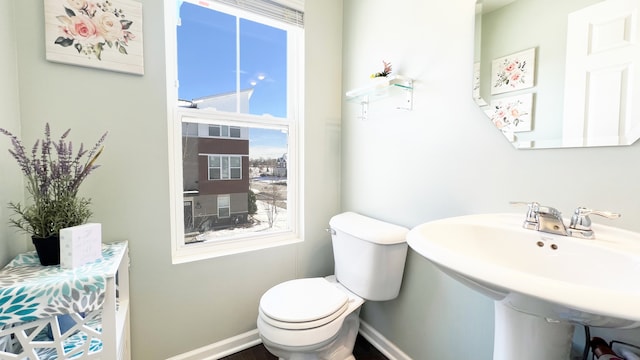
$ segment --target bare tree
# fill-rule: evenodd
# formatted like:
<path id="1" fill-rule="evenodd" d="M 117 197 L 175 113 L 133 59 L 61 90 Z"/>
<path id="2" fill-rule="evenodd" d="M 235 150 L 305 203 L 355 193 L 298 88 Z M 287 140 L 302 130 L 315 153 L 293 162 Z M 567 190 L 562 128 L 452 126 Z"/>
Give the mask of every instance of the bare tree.
<path id="1" fill-rule="evenodd" d="M 277 219 L 279 210 L 278 203 L 283 200 L 281 186 L 275 183 L 271 183 L 268 188 L 268 191 L 265 195 L 267 196 L 263 202 L 269 226 L 269 228 L 273 228 Z"/>

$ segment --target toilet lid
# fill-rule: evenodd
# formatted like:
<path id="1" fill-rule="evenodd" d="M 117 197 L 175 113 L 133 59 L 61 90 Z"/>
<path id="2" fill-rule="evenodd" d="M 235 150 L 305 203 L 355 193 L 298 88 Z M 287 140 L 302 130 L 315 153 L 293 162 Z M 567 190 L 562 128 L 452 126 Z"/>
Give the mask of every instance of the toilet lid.
<path id="1" fill-rule="evenodd" d="M 279 323 L 303 323 L 314 322 L 314 326 L 319 326 L 334 319 L 345 311 L 348 306 L 348 295 L 323 278 L 308 278 L 288 281 L 277 285 L 267 291 L 260 300 L 260 308 L 263 314 Z M 326 320 L 318 323 L 322 319 Z"/>

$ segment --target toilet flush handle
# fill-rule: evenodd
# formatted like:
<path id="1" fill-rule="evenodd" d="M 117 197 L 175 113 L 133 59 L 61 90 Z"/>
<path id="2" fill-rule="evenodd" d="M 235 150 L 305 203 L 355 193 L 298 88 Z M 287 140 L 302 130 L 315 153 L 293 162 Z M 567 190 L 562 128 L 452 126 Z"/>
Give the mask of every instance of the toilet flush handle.
<path id="1" fill-rule="evenodd" d="M 326 228 L 325 231 L 329 233 L 331 235 L 335 235 L 336 233 L 336 231 L 335 230 L 330 228 Z"/>

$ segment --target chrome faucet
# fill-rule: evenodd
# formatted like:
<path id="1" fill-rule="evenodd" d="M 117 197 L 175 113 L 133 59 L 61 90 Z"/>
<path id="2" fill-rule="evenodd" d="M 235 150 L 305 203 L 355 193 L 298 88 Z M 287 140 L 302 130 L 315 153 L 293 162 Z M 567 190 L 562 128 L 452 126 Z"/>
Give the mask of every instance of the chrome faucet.
<path id="1" fill-rule="evenodd" d="M 593 230 L 591 228 L 591 220 L 588 215 L 597 215 L 602 216 L 609 219 L 615 219 L 619 218 L 622 214 L 605 211 L 600 211 L 586 208 L 582 207 L 577 207 L 574 212 L 571 219 L 570 226 L 571 236 L 583 238 L 588 239 L 593 239 L 595 238 Z"/>
<path id="2" fill-rule="evenodd" d="M 565 236 L 569 236 L 587 239 L 595 239 L 594 233 L 591 227 L 591 221 L 588 215 L 597 215 L 612 219 L 620 218 L 621 214 L 607 211 L 599 211 L 582 207 L 576 208 L 572 217 L 568 229 L 565 225 L 560 211 L 552 207 L 543 206 L 536 202 L 525 203 L 521 202 L 510 202 L 513 204 L 524 204 L 528 206 L 526 218 L 523 224 L 523 228 Z"/>
<path id="3" fill-rule="evenodd" d="M 523 228 L 567 236 L 568 232 L 561 216 L 561 212 L 554 208 L 553 207 L 543 206 L 536 202 L 527 203 L 519 202 L 512 202 L 512 204 L 526 204 L 528 207 L 526 218 L 523 224 Z"/>

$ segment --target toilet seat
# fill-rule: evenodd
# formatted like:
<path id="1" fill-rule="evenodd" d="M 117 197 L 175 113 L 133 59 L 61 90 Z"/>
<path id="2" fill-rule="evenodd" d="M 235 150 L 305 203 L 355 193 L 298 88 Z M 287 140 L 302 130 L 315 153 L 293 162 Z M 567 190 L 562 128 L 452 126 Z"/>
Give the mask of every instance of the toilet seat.
<path id="1" fill-rule="evenodd" d="M 300 330 L 320 327 L 334 320 L 344 313 L 349 308 L 349 296 L 334 285 L 323 278 L 308 278 L 288 281 L 277 285 L 267 291 L 261 298 L 259 308 L 263 321 L 275 327 L 290 330 Z"/>

